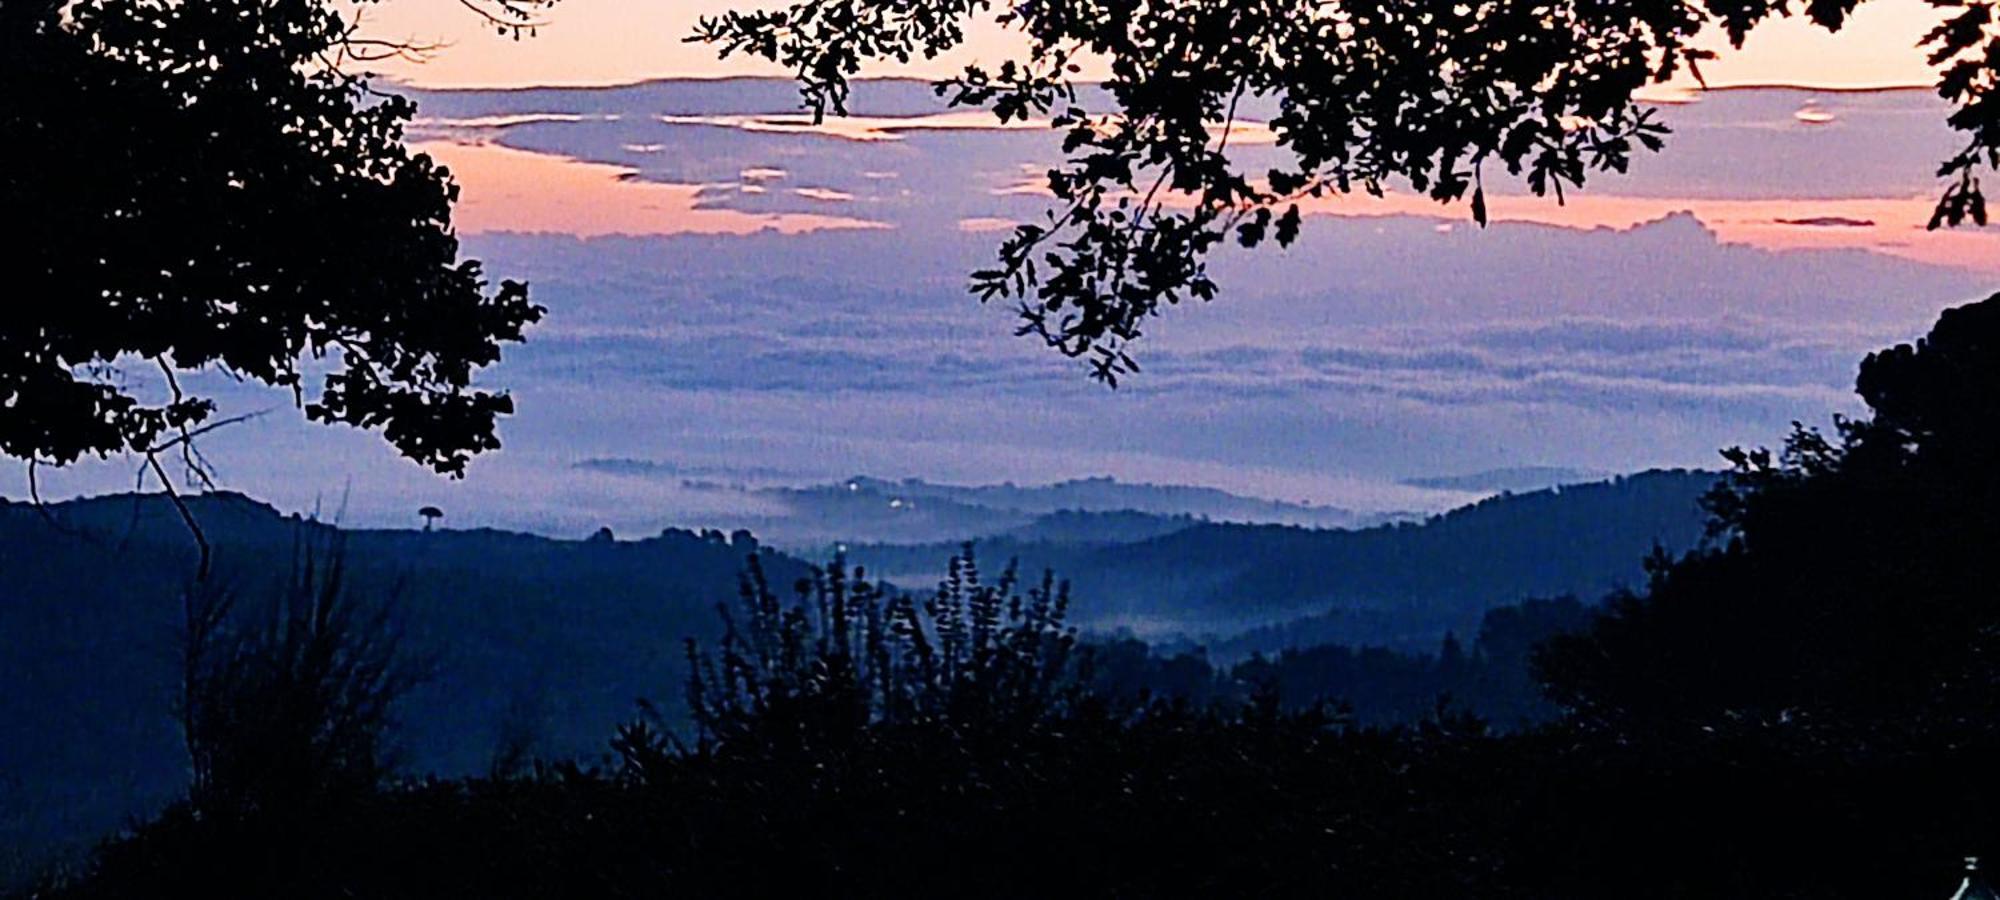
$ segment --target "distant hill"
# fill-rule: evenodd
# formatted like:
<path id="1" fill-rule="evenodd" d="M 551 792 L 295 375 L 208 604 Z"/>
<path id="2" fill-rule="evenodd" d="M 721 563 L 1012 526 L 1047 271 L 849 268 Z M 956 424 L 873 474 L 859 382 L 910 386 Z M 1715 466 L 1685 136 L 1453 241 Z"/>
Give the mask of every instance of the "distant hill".
<path id="1" fill-rule="evenodd" d="M 1539 466 L 1522 466 L 1496 469 L 1456 475 L 1419 477 L 1404 479 L 1402 483 L 1409 486 L 1430 489 L 1481 493 L 1534 491 L 1569 484 L 1583 483 L 1602 480 L 1608 477 L 1608 473 L 1586 471 L 1561 467 Z"/>
<path id="2" fill-rule="evenodd" d="M 596 459 L 576 463 L 577 467 L 619 477 L 678 480 L 684 488 L 744 496 L 746 508 L 765 509 L 775 504 L 786 511 L 719 518 L 730 527 L 746 527 L 775 545 L 789 549 L 830 548 L 837 544 L 937 544 L 1062 527 L 1057 523 L 1037 524 L 1044 518 L 1068 513 L 1125 514 L 1118 529 L 1090 534 L 1091 541 L 1111 540 L 1113 533 L 1154 535 L 1177 527 L 1176 520 L 1278 524 L 1328 528 L 1375 524 L 1383 519 L 1341 508 L 1248 497 L 1209 487 L 1123 482 L 1107 476 L 1076 479 L 1041 485 L 951 485 L 915 479 L 891 480 L 859 475 L 839 482 L 801 486 L 756 486 L 693 476 L 702 470 L 640 460 Z M 1142 517 L 1160 519 L 1141 526 Z"/>
<path id="3" fill-rule="evenodd" d="M 1706 517 L 1697 502 L 1718 478 L 1713 472 L 1654 471 L 1600 482 L 1495 497 L 1418 522 L 1351 530 L 1203 523 L 1149 539 L 1114 545 L 1082 545 L 1004 538 L 980 542 L 979 551 L 989 569 L 1016 557 L 1028 573 L 1051 568 L 1074 584 L 1080 620 L 1102 629 L 1125 629 L 1155 639 L 1178 635 L 1222 635 L 1314 617 L 1326 620 L 1310 642 L 1376 643 L 1428 651 L 1447 630 L 1469 635 L 1487 609 L 1525 599 L 1572 593 L 1591 600 L 1614 588 L 1637 584 L 1643 559 L 1656 543 L 1673 551 L 1688 548 L 1700 537 Z M 850 559 L 892 578 L 918 583 L 932 573 L 945 547 L 850 547 Z"/>
<path id="4" fill-rule="evenodd" d="M 1228 522 L 1254 522 L 1324 527 L 1343 527 L 1355 524 L 1361 517 L 1347 509 L 1246 497 L 1211 487 L 1122 482 L 1108 476 L 1074 479 L 1044 485 L 1022 486 L 1011 483 L 971 486 L 938 484 L 912 479 L 893 482 L 857 476 L 846 483 L 853 488 L 916 499 L 944 500 L 1027 514 L 1047 514 L 1065 511 L 1108 512 L 1127 511 L 1169 516 L 1182 515 Z"/>
<path id="5" fill-rule="evenodd" d="M 1013 541 L 1079 544 L 1120 544 L 1152 539 L 1203 524 L 1207 521 L 1190 515 L 1167 515 L 1129 511 L 1100 512 L 1065 510 L 1040 515 L 1025 525 L 1003 533 L 998 537 Z"/>

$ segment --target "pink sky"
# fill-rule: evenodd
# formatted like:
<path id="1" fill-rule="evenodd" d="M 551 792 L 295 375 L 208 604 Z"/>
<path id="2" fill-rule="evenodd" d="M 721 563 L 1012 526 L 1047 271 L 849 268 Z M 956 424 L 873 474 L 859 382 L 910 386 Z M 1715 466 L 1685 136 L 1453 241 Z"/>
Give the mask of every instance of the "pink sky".
<path id="1" fill-rule="evenodd" d="M 399 0 L 366 7 L 368 29 L 375 36 L 450 44 L 426 64 L 381 63 L 382 72 L 428 87 L 613 84 L 653 78 L 785 74 L 768 65 L 744 59 L 717 61 L 710 47 L 682 43 L 698 17 L 730 8 L 754 8 L 766 5 L 748 0 L 672 0 L 640 3 L 629 0 L 562 0 L 535 37 L 519 41 L 500 36 L 453 0 Z M 1710 41 L 1725 57 L 1704 70 L 1714 85 L 1783 83 L 1819 86 L 1879 86 L 1919 84 L 1931 80 L 1915 44 L 1940 15 L 1920 0 L 1873 0 L 1863 4 L 1841 34 L 1831 36 L 1797 18 L 1758 28 L 1742 52 L 1729 52 L 1718 34 Z M 883 66 L 865 74 L 927 76 L 954 71 L 970 60 L 995 60 L 1019 44 L 1014 35 L 989 29 L 976 31 L 968 47 L 944 59 L 905 66 Z"/>
<path id="2" fill-rule="evenodd" d="M 422 64 L 394 61 L 377 64 L 393 77 L 427 87 L 495 87 L 616 84 L 655 78 L 787 74 L 767 64 L 741 58 L 718 60 L 710 47 L 683 42 L 699 15 L 760 5 L 752 0 L 678 0 L 640 4 L 615 0 L 562 0 L 529 39 L 504 37 L 454 0 L 399 0 L 365 7 L 368 31 L 378 36 L 447 45 Z M 835 202 L 823 213 L 747 214 L 700 202 L 701 185 L 648 183 L 607 165 L 566 165 L 562 157 L 434 142 L 424 148 L 454 166 L 467 190 L 458 217 L 462 230 L 623 234 L 741 233 L 769 228 L 786 232 L 879 225 Z M 1856 247 L 1927 262 L 1991 270 L 2000 236 L 1989 232 L 1926 234 L 1920 230 L 1934 196 L 1854 196 L 1835 204 L 1814 201 L 1638 199 L 1597 192 L 1565 207 L 1538 200 L 1501 200 L 1495 218 L 1568 226 L 1625 228 L 1680 210 L 1693 211 L 1725 240 L 1769 248 Z M 1916 43 L 1940 16 L 1922 0 L 1873 0 L 1863 4 L 1841 33 L 1831 35 L 1799 18 L 1770 23 L 1753 32 L 1742 51 L 1731 51 L 1718 33 L 1708 41 L 1723 57 L 1704 69 L 1712 86 L 1759 84 L 1864 87 L 1923 84 L 1931 78 Z M 686 122 L 774 132 L 814 131 L 861 140 L 898 140 L 907 127 L 993 126 L 989 119 L 954 121 L 853 119 L 818 127 L 767 116 L 690 119 Z M 991 61 L 1021 47 L 1016 34 L 988 27 L 975 31 L 967 47 L 941 60 L 875 67 L 864 74 L 936 76 L 975 60 Z M 1454 215 L 1416 197 L 1386 199 L 1344 198 L 1314 212 L 1348 215 L 1405 214 Z M 1831 216 L 1869 222 L 1867 227 L 1803 227 L 1785 222 Z M 996 227 L 1003 219 L 975 216 L 959 226 L 973 230 Z"/>

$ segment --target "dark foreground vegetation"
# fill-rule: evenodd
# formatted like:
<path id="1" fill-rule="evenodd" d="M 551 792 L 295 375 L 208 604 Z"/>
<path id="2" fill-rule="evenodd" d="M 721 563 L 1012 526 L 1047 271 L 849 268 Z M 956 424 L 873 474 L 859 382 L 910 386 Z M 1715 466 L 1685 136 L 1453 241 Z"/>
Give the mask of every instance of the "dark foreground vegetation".
<path id="1" fill-rule="evenodd" d="M 1190 554 L 1176 564 L 1182 583 L 1237 582 L 1234 572 L 1284 571 L 1241 593 L 1247 605 L 1315 614 L 1227 638 L 1147 643 L 1093 629 L 1110 608 L 1200 625 L 1207 607 L 1155 586 L 1174 577 L 1120 578 L 1168 550 L 1149 541 L 1049 559 L 1003 542 L 979 542 L 982 560 L 1021 558 L 1021 572 L 1058 571 L 1082 600 L 1070 617 L 1093 647 L 1093 686 L 1128 698 L 1142 691 L 1199 702 L 1239 700 L 1273 679 L 1288 708 L 1331 695 L 1350 702 L 1362 724 L 1410 724 L 1434 713 L 1440 693 L 1503 730 L 1555 716 L 1528 670 L 1533 644 L 1588 621 L 1595 604 L 1527 597 L 1601 597 L 1609 585 L 1641 583 L 1645 551 L 1655 539 L 1684 550 L 1701 536 L 1698 496 L 1717 476 L 1651 472 L 1617 482 L 1500 498 L 1423 523 L 1345 533 L 1214 525 L 1202 532 L 1234 550 L 1229 557 Z M 187 499 L 216 550 L 211 577 L 249 611 L 284 589 L 296 545 L 342 545 L 344 588 L 366 598 L 394 597 L 403 649 L 432 661 L 436 672 L 397 703 L 393 747 L 401 771 L 456 777 L 486 773 L 497 756 L 593 760 L 610 753 L 606 738 L 647 696 L 665 722 L 686 722 L 680 636 L 714 633 L 714 602 L 732 596 L 746 556 L 754 551 L 771 582 L 787 589 L 810 567 L 745 535 L 682 531 L 618 540 L 561 540 L 477 529 L 358 530 L 297 521 L 241 495 L 211 493 Z M 48 504 L 0 504 L 0 635 L 0 683 L 19 687 L 0 694 L 0 891 L 34 874 L 51 855 L 81 853 L 106 832 L 152 816 L 186 791 L 188 772 L 179 726 L 163 712 L 178 674 L 176 636 L 183 625 L 185 580 L 198 558 L 170 501 L 153 493 Z M 946 544 L 925 562 L 939 573 L 957 549 Z M 1598 531 L 1590 541 L 1568 540 L 1564 529 Z M 1511 530 L 1507 548 L 1479 538 Z M 1377 588 L 1411 575 L 1400 592 Z M 1358 577 L 1374 554 L 1373 580 Z M 934 577 L 894 579 L 921 587 Z"/>
<path id="2" fill-rule="evenodd" d="M 1522 598 L 1575 596 L 1593 601 L 1615 586 L 1642 584 L 1644 556 L 1655 541 L 1685 551 L 1702 536 L 1701 496 L 1719 474 L 1652 472 L 1598 484 L 1501 497 L 1424 521 L 1348 532 L 1200 524 L 1198 541 L 1175 535 L 1126 543 L 1027 546 L 981 539 L 978 554 L 991 563 L 1019 556 L 1021 573 L 1060 572 L 1080 600 L 1069 619 L 1092 645 L 1094 688 L 1129 698 L 1142 690 L 1199 703 L 1240 700 L 1274 680 L 1286 707 L 1299 708 L 1327 695 L 1350 701 L 1361 724 L 1409 724 L 1433 714 L 1440 694 L 1503 730 L 1555 716 L 1530 674 L 1529 653 L 1538 641 L 1588 622 L 1596 603 Z M 344 589 L 366 599 L 394 598 L 403 650 L 431 661 L 437 674 L 399 700 L 392 744 L 400 771 L 455 777 L 488 773 L 496 756 L 596 761 L 610 752 L 606 737 L 633 715 L 635 698 L 650 697 L 664 723 L 685 723 L 683 636 L 715 634 L 715 602 L 733 596 L 746 556 L 754 552 L 771 582 L 787 592 L 810 565 L 743 534 L 673 529 L 655 535 L 574 541 L 464 527 L 373 531 L 300 521 L 244 496 L 213 492 L 186 499 L 215 549 L 210 581 L 231 591 L 245 613 L 287 589 L 297 547 L 342 546 Z M 0 684 L 16 687 L 0 693 L 0 890 L 21 883 L 55 854 L 79 855 L 104 833 L 155 815 L 187 790 L 188 770 L 179 725 L 163 712 L 176 679 L 185 582 L 199 558 L 171 501 L 155 493 L 46 504 L 0 503 Z M 1146 642 L 1104 630 L 1113 621 L 1165 622 L 1196 637 Z M 938 580 L 958 545 L 925 548 L 924 575 L 888 579 L 921 590 Z M 1232 604 L 1275 624 L 1231 637 L 1222 624 Z M 880 559 L 857 548 L 847 561 L 885 580 Z"/>
<path id="3" fill-rule="evenodd" d="M 196 787 L 184 803 L 104 845 L 88 865 L 45 886 L 48 896 L 768 896 L 804 890 L 823 895 L 1339 895 L 1381 897 L 1946 897 L 1960 856 L 2000 849 L 2000 725 L 1995 539 L 2000 537 L 2000 297 L 1947 312 L 1927 340 L 1869 356 L 1857 384 L 1873 413 L 1826 436 L 1801 429 L 1778 454 L 1731 452 L 1736 471 L 1711 497 L 1713 536 L 1697 551 L 1652 560 L 1650 584 L 1536 653 L 1537 670 L 1563 715 L 1543 726 L 1502 733 L 1445 708 L 1418 724 L 1369 728 L 1337 706 L 1284 703 L 1274 688 L 1202 703 L 1104 689 L 1099 654 L 1077 641 L 1064 584 L 984 575 L 966 558 L 929 598 L 884 589 L 837 564 L 804 577 L 793 594 L 772 588 L 754 557 L 717 643 L 689 643 L 691 732 L 641 716 L 610 740 L 616 756 L 601 768 L 512 760 L 484 778 L 409 782 L 390 778 L 382 750 L 389 706 L 422 670 L 390 643 L 392 615 L 339 589 L 339 567 L 307 567 L 262 615 L 191 617 L 214 627 L 189 638 L 181 705 Z"/>

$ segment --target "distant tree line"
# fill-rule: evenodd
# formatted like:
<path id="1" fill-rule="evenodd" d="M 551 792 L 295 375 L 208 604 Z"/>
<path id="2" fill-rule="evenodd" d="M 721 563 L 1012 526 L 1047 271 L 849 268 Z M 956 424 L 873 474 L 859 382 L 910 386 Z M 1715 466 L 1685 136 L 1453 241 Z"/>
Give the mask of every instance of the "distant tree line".
<path id="1" fill-rule="evenodd" d="M 1432 655 L 1349 643 L 1308 643 L 1231 664 L 1214 663 L 1201 648 L 1162 651 L 1134 637 L 1102 639 L 1090 643 L 1091 689 L 1118 698 L 1186 700 L 1199 704 L 1245 702 L 1265 690 L 1286 710 L 1304 710 L 1324 702 L 1335 702 L 1358 723 L 1379 726 L 1416 723 L 1443 712 L 1467 713 L 1503 731 L 1537 725 L 1556 717 L 1561 710 L 1545 698 L 1531 668 L 1534 649 L 1553 636 L 1587 630 L 1596 610 L 1573 597 L 1533 600 L 1488 611 L 1470 647 L 1448 633 Z"/>

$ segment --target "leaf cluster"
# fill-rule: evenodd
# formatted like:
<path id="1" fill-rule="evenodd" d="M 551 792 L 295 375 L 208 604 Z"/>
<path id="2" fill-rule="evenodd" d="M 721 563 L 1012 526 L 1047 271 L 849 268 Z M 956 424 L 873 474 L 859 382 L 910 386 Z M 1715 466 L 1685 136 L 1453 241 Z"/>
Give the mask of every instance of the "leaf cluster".
<path id="1" fill-rule="evenodd" d="M 1096 378 L 1113 385 L 1138 368 L 1128 349 L 1151 317 L 1176 304 L 1218 295 L 1204 260 L 1224 243 L 1289 245 L 1298 236 L 1302 202 L 1341 194 L 1409 191 L 1442 203 L 1466 202 L 1475 221 L 1488 221 L 1487 179 L 1509 179 L 1560 202 L 1595 173 L 1627 171 L 1637 153 L 1662 149 L 1668 129 L 1637 94 L 1713 57 L 1690 42 L 1706 25 L 1719 24 L 1737 44 L 1759 22 L 1801 14 L 1831 31 L 1841 27 L 1859 0 L 1812 0 L 1801 7 L 1767 0 L 1393 0 L 1028 0 L 995 9 L 969 0 L 800 0 L 784 8 L 704 18 L 692 39 L 780 63 L 797 75 L 806 104 L 818 114 L 844 111 L 851 77 L 869 60 L 935 56 L 962 44 L 971 22 L 986 21 L 1025 35 L 1029 50 L 994 67 L 972 66 L 935 86 L 952 104 L 988 108 L 1002 121 L 1045 115 L 1063 137 L 1064 161 L 1046 173 L 1053 206 L 1041 220 L 1019 225 L 1000 245 L 996 266 L 973 273 L 971 290 L 983 300 L 1011 300 L 1020 306 L 1021 332 L 1085 363 Z M 1959 12 L 1924 41 L 1942 74 L 1938 93 L 1958 108 L 1949 120 L 1969 141 L 1938 173 L 1948 181 L 1931 226 L 1987 221 L 1977 173 L 2000 165 L 2000 43 L 1991 0 L 1948 0 Z M 1230 147 L 1253 110 L 1278 144 L 1276 165 L 1253 172 Z M 1093 92 L 1080 92 L 1074 80 L 1087 58 L 1109 71 Z"/>
<path id="2" fill-rule="evenodd" d="M 543 314 L 519 281 L 490 286 L 480 262 L 461 259 L 449 216 L 458 191 L 446 169 L 403 143 L 412 102 L 375 93 L 337 62 L 354 37 L 351 24 L 320 0 L 83 0 L 25 0 L 0 7 L 0 81 L 14 98 L 0 113 L 11 156 L 0 172 L 0 203 L 35 223 L 11 242 L 17 302 L 0 327 L 0 454 L 61 465 L 92 455 L 151 454 L 214 420 L 214 400 L 183 391 L 178 373 L 205 371 L 289 390 L 309 419 L 380 431 L 402 454 L 443 474 L 462 475 L 472 455 L 497 447 L 496 420 L 514 410 L 511 396 L 474 386 L 474 377 Z M 165 386 L 141 376 L 159 371 Z"/>

